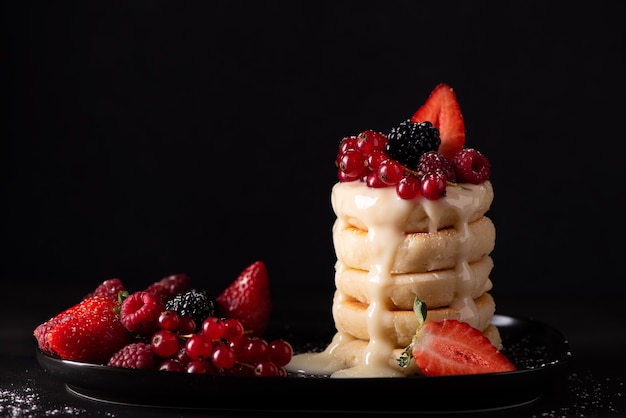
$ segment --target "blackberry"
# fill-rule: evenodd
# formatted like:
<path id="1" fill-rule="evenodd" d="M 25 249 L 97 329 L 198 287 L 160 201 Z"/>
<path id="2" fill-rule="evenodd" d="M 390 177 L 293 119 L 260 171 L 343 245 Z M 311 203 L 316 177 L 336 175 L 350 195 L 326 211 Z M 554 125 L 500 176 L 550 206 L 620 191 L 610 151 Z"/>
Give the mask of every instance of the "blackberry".
<path id="1" fill-rule="evenodd" d="M 194 320 L 196 324 L 196 329 L 199 329 L 203 321 L 210 316 L 220 316 L 218 312 L 216 300 L 207 293 L 206 290 L 200 290 L 192 289 L 192 290 L 176 295 L 165 303 L 165 309 L 174 311 L 180 315 L 184 315 L 191 316 Z"/>
<path id="2" fill-rule="evenodd" d="M 409 119 L 402 122 L 396 127 L 394 127 L 388 135 L 386 149 L 388 156 L 392 158 L 410 170 L 417 171 L 419 160 L 422 154 L 429 151 L 437 151 L 441 142 L 438 129 L 432 125 L 432 123 L 427 121 L 419 123 L 412 121 Z"/>

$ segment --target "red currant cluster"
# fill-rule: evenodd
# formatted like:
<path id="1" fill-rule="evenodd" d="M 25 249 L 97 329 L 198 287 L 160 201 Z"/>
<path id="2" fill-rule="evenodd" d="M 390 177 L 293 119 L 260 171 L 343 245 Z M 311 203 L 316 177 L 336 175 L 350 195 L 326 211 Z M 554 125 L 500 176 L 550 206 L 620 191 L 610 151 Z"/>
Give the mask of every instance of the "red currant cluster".
<path id="1" fill-rule="evenodd" d="M 290 343 L 282 339 L 268 341 L 259 337 L 247 336 L 241 322 L 233 318 L 224 319 L 212 316 L 205 319 L 198 329 L 192 316 L 178 314 L 172 310 L 163 310 L 158 317 L 158 330 L 151 335 L 144 345 L 130 344 L 128 350 L 142 350 L 142 363 L 146 367 L 120 362 L 120 367 L 150 368 L 163 371 L 184 372 L 198 374 L 259 376 L 286 376 L 285 366 L 293 357 L 293 350 Z M 127 353 L 126 360 L 130 357 L 141 358 L 137 353 Z M 149 361 L 145 361 L 146 355 L 155 357 Z M 114 361 L 108 365 L 116 365 Z M 116 357 L 122 359 L 124 355 Z"/>
<path id="2" fill-rule="evenodd" d="M 447 186 L 459 182 L 465 182 L 479 184 L 488 179 L 490 175 L 490 165 L 486 157 L 477 150 L 470 148 L 462 148 L 450 162 L 442 155 L 435 151 L 427 151 L 422 154 L 416 167 L 409 168 L 389 157 L 386 151 L 387 135 L 371 130 L 366 130 L 355 136 L 344 137 L 340 142 L 336 163 L 338 170 L 338 178 L 340 182 L 361 181 L 373 188 L 395 187 L 399 197 L 403 199 L 412 199 L 421 195 L 430 200 L 437 200 L 445 195 Z"/>

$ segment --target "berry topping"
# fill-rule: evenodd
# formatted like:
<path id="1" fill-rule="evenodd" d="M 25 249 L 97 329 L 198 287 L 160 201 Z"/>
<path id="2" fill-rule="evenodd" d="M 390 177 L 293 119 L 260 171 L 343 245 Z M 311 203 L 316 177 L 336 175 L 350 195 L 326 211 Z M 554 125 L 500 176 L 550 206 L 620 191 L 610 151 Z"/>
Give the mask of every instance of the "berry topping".
<path id="1" fill-rule="evenodd" d="M 268 273 L 265 264 L 261 261 L 256 261 L 243 270 L 240 274 L 217 298 L 217 303 L 221 312 L 228 318 L 234 318 L 239 320 L 243 324 L 245 329 L 250 331 L 252 336 L 259 336 L 263 335 L 266 329 L 271 315 L 272 305 L 270 295 L 270 291 Z"/>
<path id="2" fill-rule="evenodd" d="M 466 137 L 464 121 L 460 109 L 454 90 L 448 85 L 444 83 L 439 83 L 433 90 L 425 102 L 414 114 L 411 119 L 414 122 L 420 122 L 429 121 L 437 128 L 438 128 L 441 142 L 437 151 L 450 161 L 457 152 L 464 147 Z"/>
<path id="3" fill-rule="evenodd" d="M 34 331 L 34 335 L 41 350 L 49 354 L 57 355 L 64 359 L 89 362 L 103 364 L 107 362 L 111 355 L 131 341 L 131 336 L 121 322 L 117 312 L 118 302 L 109 297 L 97 296 L 85 299 L 38 326 Z"/>
<path id="4" fill-rule="evenodd" d="M 216 309 L 217 308 L 215 300 L 209 296 L 206 290 L 199 290 L 194 289 L 177 295 L 165 303 L 165 309 L 176 312 L 180 316 L 191 317 L 194 321 L 197 329 L 199 329 L 204 320 L 211 316 L 218 316 Z"/>
<path id="5" fill-rule="evenodd" d="M 424 152 L 431 151 L 436 151 L 439 147 L 441 142 L 438 129 L 434 127 L 432 123 L 428 121 L 418 123 L 410 120 L 405 120 L 391 130 L 387 137 L 387 143 L 385 149 L 389 157 L 395 160 L 410 170 L 417 170 L 419 159 Z"/>
<path id="6" fill-rule="evenodd" d="M 132 343 L 127 345 L 122 348 L 111 357 L 107 365 L 117 367 L 140 369 L 155 369 L 156 359 L 150 344 L 140 342 L 136 343 Z"/>
<path id="7" fill-rule="evenodd" d="M 476 184 L 480 184 L 490 177 L 490 164 L 487 158 L 480 152 L 472 148 L 464 148 L 455 155 L 453 159 L 453 164 L 457 177 L 460 182 L 464 182 Z"/>
<path id="8" fill-rule="evenodd" d="M 164 309 L 164 304 L 159 296 L 143 291 L 130 294 L 122 303 L 120 313 L 120 319 L 123 325 L 132 333 L 144 336 L 151 336 L 158 328 L 158 323 L 161 313 Z"/>
<path id="9" fill-rule="evenodd" d="M 416 298 L 414 310 L 418 318 L 418 328 L 412 342 L 405 350 L 403 354 L 398 360 L 401 366 L 406 366 L 412 358 L 424 376 L 438 376 L 488 373 L 514 371 L 516 368 L 505 355 L 496 348 L 482 332 L 465 322 L 450 319 L 426 322 L 427 309 L 425 303 Z"/>
<path id="10" fill-rule="evenodd" d="M 431 200 L 436 200 L 446 196 L 446 188 L 461 183 L 479 184 L 489 179 L 490 173 L 488 160 L 482 155 L 472 148 L 465 149 L 465 130 L 463 118 L 454 92 L 446 83 L 440 83 L 432 92 L 426 101 L 411 118 L 402 122 L 387 135 L 371 130 L 366 130 L 355 136 L 345 136 L 340 142 L 335 163 L 337 167 L 337 177 L 340 182 L 361 181 L 371 188 L 395 187 L 398 197 L 407 200 L 422 197 Z"/>

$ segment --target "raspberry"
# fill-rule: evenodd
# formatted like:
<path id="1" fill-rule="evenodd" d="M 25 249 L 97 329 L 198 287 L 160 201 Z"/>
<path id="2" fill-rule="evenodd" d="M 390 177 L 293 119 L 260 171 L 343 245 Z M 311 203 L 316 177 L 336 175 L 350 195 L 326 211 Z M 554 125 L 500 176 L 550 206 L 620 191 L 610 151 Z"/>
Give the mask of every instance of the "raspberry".
<path id="1" fill-rule="evenodd" d="M 123 347 L 110 358 L 108 362 L 108 366 L 138 369 L 154 369 L 156 364 L 155 356 L 149 344 L 141 342 L 129 344 Z"/>
<path id="2" fill-rule="evenodd" d="M 157 296 L 151 293 L 144 291 L 139 291 L 128 296 L 122 303 L 120 314 L 120 319 L 123 325 L 132 333 L 136 333 L 142 336 L 151 336 L 158 328 L 158 319 L 161 313 L 164 309 L 164 302 Z"/>
<path id="3" fill-rule="evenodd" d="M 470 148 L 464 148 L 455 154 L 452 161 L 456 174 L 458 182 L 463 182 L 475 184 L 479 184 L 487 180 L 490 176 L 490 164 L 486 156 L 476 149 Z"/>
<path id="4" fill-rule="evenodd" d="M 85 296 L 84 300 L 89 297 L 98 296 L 110 297 L 117 301 L 119 292 L 122 292 L 126 290 L 122 282 L 119 278 L 113 278 L 104 281 L 99 285 L 98 285 L 94 291 Z"/>
<path id="5" fill-rule="evenodd" d="M 149 286 L 145 290 L 146 292 L 154 294 L 160 297 L 164 302 L 170 299 L 180 293 L 184 293 L 192 289 L 190 277 L 184 273 L 180 273 L 165 277 Z"/>
<path id="6" fill-rule="evenodd" d="M 418 165 L 418 171 L 425 175 L 434 172 L 439 172 L 443 174 L 448 182 L 456 182 L 456 175 L 455 170 L 451 163 L 441 154 L 435 151 L 427 151 L 420 157 Z"/>

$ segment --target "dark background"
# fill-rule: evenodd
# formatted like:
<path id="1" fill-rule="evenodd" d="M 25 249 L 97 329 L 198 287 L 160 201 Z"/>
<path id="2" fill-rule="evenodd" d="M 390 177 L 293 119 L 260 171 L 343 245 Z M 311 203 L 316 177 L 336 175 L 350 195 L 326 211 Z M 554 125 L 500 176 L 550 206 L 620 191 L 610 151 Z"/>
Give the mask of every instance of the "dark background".
<path id="1" fill-rule="evenodd" d="M 7 119 L 2 147 L 2 236 L 3 240 L 2 277 L 8 283 L 34 283 L 68 287 L 68 292 L 85 293 L 107 278 L 118 277 L 134 290 L 175 272 L 187 272 L 196 283 L 218 292 L 256 259 L 266 262 L 273 288 L 296 295 L 311 286 L 332 292 L 334 256 L 331 237 L 330 189 L 336 180 L 334 161 L 340 137 L 369 129 L 385 131 L 414 113 L 437 83 L 448 82 L 455 90 L 465 118 L 468 145 L 480 149 L 490 158 L 496 198 L 489 214 L 498 228 L 492 279 L 498 292 L 626 290 L 623 261 L 624 240 L 623 160 L 625 83 L 623 16 L 617 2 L 596 2 L 590 7 L 563 6 L 541 1 L 484 2 L 208 1 L 58 1 L 52 2 L 4 1 L 3 32 L 6 50 L 3 69 Z"/>

